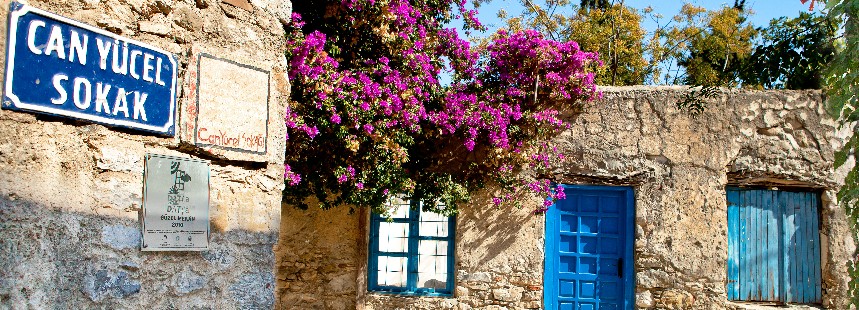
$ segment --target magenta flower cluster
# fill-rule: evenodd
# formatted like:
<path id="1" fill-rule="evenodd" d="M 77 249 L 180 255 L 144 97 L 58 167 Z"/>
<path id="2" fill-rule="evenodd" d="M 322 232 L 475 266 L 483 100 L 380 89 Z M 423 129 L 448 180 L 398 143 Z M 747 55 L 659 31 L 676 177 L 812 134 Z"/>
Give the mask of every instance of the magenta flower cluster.
<path id="1" fill-rule="evenodd" d="M 474 11 L 466 9 L 464 1 L 343 0 L 338 8 L 341 22 L 351 25 L 329 34 L 306 28 L 299 14 L 293 14 L 288 40 L 288 76 L 292 85 L 291 103 L 284 119 L 288 128 L 286 181 L 297 200 L 314 194 L 324 204 L 380 205 L 390 194 L 406 193 L 442 199 L 448 206 L 467 200 L 467 191 L 487 181 L 499 183 L 505 190 L 491 199 L 494 205 L 520 200 L 523 193 L 535 193 L 552 201 L 564 198 L 562 187 L 552 188 L 548 180 L 535 177 L 565 157 L 546 140 L 569 125 L 562 119 L 566 110 L 599 96 L 594 81 L 594 67 L 601 65 L 595 53 L 583 52 L 575 42 L 550 41 L 534 30 L 511 33 L 500 31 L 484 49 L 473 47 L 454 30 L 441 26 L 454 7 L 458 9 L 456 16 L 465 20 L 467 29 L 483 29 Z M 362 43 L 361 38 L 378 45 L 373 57 L 344 57 Z M 464 149 L 462 170 L 441 163 L 447 154 L 456 153 L 456 144 Z M 442 73 L 452 76 L 451 85 L 443 85 L 438 79 Z M 370 29 L 355 34 L 352 29 Z"/>
<path id="2" fill-rule="evenodd" d="M 285 166 L 285 170 L 284 177 L 286 183 L 291 186 L 296 186 L 300 183 L 301 179 L 300 175 L 292 171 L 290 165 L 286 164 Z"/>

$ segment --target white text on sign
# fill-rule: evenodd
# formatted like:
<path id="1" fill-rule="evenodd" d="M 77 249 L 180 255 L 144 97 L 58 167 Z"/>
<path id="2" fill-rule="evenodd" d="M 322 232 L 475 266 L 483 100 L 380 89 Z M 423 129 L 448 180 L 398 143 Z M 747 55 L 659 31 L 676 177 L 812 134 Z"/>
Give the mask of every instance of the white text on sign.
<path id="1" fill-rule="evenodd" d="M 46 21 L 35 19 L 29 23 L 27 31 L 27 47 L 31 53 L 45 57 L 54 57 L 84 66 L 90 61 L 97 61 L 100 69 L 154 84 L 162 87 L 166 86 L 162 76 L 161 66 L 165 60 L 158 56 L 136 48 L 121 40 L 96 37 L 92 41 L 88 35 L 79 33 L 73 29 L 64 32 L 62 27 L 55 25 L 48 27 Z M 84 77 L 74 77 L 58 72 L 52 77 L 51 82 L 56 94 L 50 101 L 55 105 L 66 105 L 70 100 L 78 110 L 93 110 L 98 114 L 121 116 L 128 119 L 147 121 L 145 104 L 148 94 L 140 90 L 127 89 L 119 85 L 111 85 L 104 81 L 91 81 Z M 37 36 L 44 37 L 44 33 L 48 33 L 46 41 L 37 42 Z M 89 52 L 94 50 L 98 55 L 97 60 L 90 57 Z M 94 42 L 94 48 L 90 48 Z"/>

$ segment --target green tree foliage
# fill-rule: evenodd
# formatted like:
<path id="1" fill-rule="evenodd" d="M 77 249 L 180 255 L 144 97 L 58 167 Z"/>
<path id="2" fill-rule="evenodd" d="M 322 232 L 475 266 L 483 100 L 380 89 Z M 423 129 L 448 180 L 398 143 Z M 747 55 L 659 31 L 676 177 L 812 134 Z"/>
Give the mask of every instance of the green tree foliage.
<path id="1" fill-rule="evenodd" d="M 859 137 L 855 123 L 859 118 L 859 99 L 856 94 L 859 89 L 859 60 L 856 55 L 859 55 L 859 0 L 831 0 L 826 2 L 829 20 L 843 22 L 844 36 L 839 41 L 840 45 L 838 51 L 825 72 L 824 79 L 828 94 L 827 105 L 832 115 L 840 119 L 842 126 L 853 126 L 851 136 L 840 151 L 836 153 L 835 166 L 839 167 L 847 164 L 853 166 L 844 181 L 844 185 L 838 193 L 838 198 L 841 204 L 845 207 L 854 242 L 859 244 L 859 191 L 859 165 L 856 155 L 859 150 Z M 859 308 L 859 263 L 855 258 L 859 253 L 853 253 L 854 260 L 849 262 L 847 267 L 851 277 L 849 288 L 851 295 L 850 303 Z"/>
<path id="2" fill-rule="evenodd" d="M 657 44 L 662 44 L 668 47 L 657 60 L 670 62 L 675 60 L 684 70 L 682 76 L 676 70 L 674 76 L 666 76 L 665 81 L 672 84 L 681 83 L 689 85 L 722 86 L 737 86 L 743 62 L 751 53 L 753 39 L 758 31 L 746 20 L 751 13 L 745 10 L 744 1 L 735 1 L 734 5 L 711 11 L 687 3 L 682 8 L 680 13 L 673 18 L 677 25 L 657 30 L 658 40 L 648 45 L 653 48 Z"/>
<path id="3" fill-rule="evenodd" d="M 826 64 L 830 62 L 835 54 L 834 38 L 837 30 L 836 24 L 825 16 L 801 12 L 799 17 L 790 19 L 785 17 L 771 20 L 768 28 L 762 29 L 762 41 L 755 49 L 748 61 L 741 75 L 744 86 L 759 87 L 770 89 L 820 89 L 822 85 L 822 74 Z"/>
<path id="4" fill-rule="evenodd" d="M 859 90 L 859 50 L 859 0 L 831 0 L 826 2 L 830 20 L 843 22 L 844 33 L 843 38 L 839 40 L 839 49 L 825 73 L 825 83 L 827 87 L 829 96 L 828 101 L 832 115 L 841 116 L 845 122 L 853 122 L 859 120 L 859 99 L 856 94 Z"/>
<path id="5" fill-rule="evenodd" d="M 652 12 L 650 8 L 639 11 L 624 4 L 624 1 L 593 0 L 580 0 L 577 5 L 567 0 L 548 0 L 540 2 L 532 0 L 520 0 L 526 11 L 521 15 L 508 17 L 505 11 L 498 15 L 507 20 L 507 29 L 514 30 L 534 27 L 557 41 L 577 41 L 583 50 L 599 52 L 601 60 L 605 65 L 597 75 L 596 83 L 606 85 L 667 84 L 681 84 L 715 86 L 740 86 L 740 77 L 745 61 L 752 53 L 754 40 L 758 32 L 747 19 L 751 12 L 745 9 L 745 0 L 736 0 L 733 5 L 710 11 L 691 4 L 685 4 L 677 15 L 666 24 L 660 26 L 649 36 L 640 23 L 645 16 L 659 20 L 661 16 Z"/>
<path id="6" fill-rule="evenodd" d="M 586 10 L 597 9 L 605 10 L 609 8 L 611 6 L 608 0 L 581 0 L 580 2 L 580 6 L 581 8 Z"/>
<path id="7" fill-rule="evenodd" d="M 639 12 L 620 1 L 596 0 L 580 0 L 577 5 L 568 0 L 520 0 L 526 10 L 523 14 L 509 17 L 505 11 L 499 12 L 499 17 L 506 20 L 506 28 L 512 31 L 535 27 L 557 41 L 577 41 L 583 50 L 599 52 L 601 61 L 606 65 L 597 74 L 596 83 L 606 85 L 673 84 L 781 89 L 809 89 L 822 87 L 822 67 L 833 57 L 835 49 L 833 43 L 837 28 L 835 23 L 820 15 L 805 13 L 796 18 L 782 18 L 771 20 L 769 27 L 755 29 L 747 18 L 753 13 L 746 9 L 745 0 L 735 0 L 732 5 L 710 10 L 686 3 L 677 14 L 648 35 L 640 25 L 643 18 L 652 18 L 659 24 L 663 17 L 647 7 Z"/>
<path id="8" fill-rule="evenodd" d="M 583 50 L 592 51 L 598 51 L 605 66 L 597 74 L 596 83 L 606 85 L 630 85 L 643 84 L 648 64 L 644 57 L 643 42 L 645 32 L 641 25 L 641 16 L 635 9 L 619 4 L 614 4 L 604 9 L 597 7 L 587 11 L 583 10 L 569 19 L 561 33 L 564 39 L 578 42 Z"/>
<path id="9" fill-rule="evenodd" d="M 514 30 L 525 28 L 534 28 L 559 41 L 573 41 L 579 43 L 582 50 L 599 52 L 600 60 L 606 65 L 597 73 L 596 82 L 602 85 L 634 85 L 644 83 L 650 66 L 644 57 L 644 38 L 646 33 L 641 24 L 642 17 L 637 10 L 621 3 L 613 3 L 607 0 L 582 0 L 579 7 L 567 1 L 549 1 L 539 4 L 531 0 L 521 0 L 526 10 L 522 16 L 514 16 L 507 19 L 507 28 Z M 576 12 L 570 16 L 562 12 Z"/>

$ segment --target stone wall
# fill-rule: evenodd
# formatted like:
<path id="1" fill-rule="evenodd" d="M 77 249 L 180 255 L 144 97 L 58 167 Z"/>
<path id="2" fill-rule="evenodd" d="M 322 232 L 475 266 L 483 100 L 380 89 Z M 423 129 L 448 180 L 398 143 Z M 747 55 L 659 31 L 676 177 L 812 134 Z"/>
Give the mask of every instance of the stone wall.
<path id="1" fill-rule="evenodd" d="M 326 211 L 316 210 L 303 211 L 290 207 L 283 207 L 280 237 L 290 242 L 279 242 L 276 252 L 277 294 L 283 309 L 356 309 L 356 297 L 364 288 L 363 270 L 359 269 L 365 264 L 361 258 L 366 256 L 365 238 L 362 231 L 366 225 L 364 211 L 349 215 L 348 208 L 339 208 Z"/>
<path id="2" fill-rule="evenodd" d="M 836 123 L 826 116 L 819 91 L 764 91 L 724 90 L 709 104 L 705 113 L 695 118 L 672 107 L 681 93 L 679 88 L 639 88 L 608 88 L 603 108 L 579 116 L 564 143 L 564 148 L 577 159 L 574 165 L 557 168 L 555 177 L 565 182 L 597 182 L 629 184 L 634 186 L 636 198 L 636 304 L 641 308 L 659 307 L 666 308 L 736 307 L 726 302 L 727 228 L 725 185 L 789 186 L 823 191 L 821 240 L 829 240 L 828 247 L 823 247 L 823 306 L 833 309 L 843 309 L 847 300 L 847 275 L 845 262 L 849 259 L 852 248 L 844 212 L 833 200 L 840 179 L 833 172 L 833 145 L 839 143 L 835 128 Z"/>
<path id="3" fill-rule="evenodd" d="M 855 248 L 849 233 L 844 211 L 837 206 L 834 193 L 843 177 L 833 171 L 833 150 L 842 143 L 836 132 L 836 123 L 825 115 L 820 91 L 755 91 L 723 89 L 716 98 L 709 100 L 705 113 L 695 118 L 673 106 L 685 92 L 685 87 L 604 87 L 605 98 L 588 105 L 581 114 L 569 115 L 573 128 L 559 135 L 557 142 L 573 160 L 569 166 L 556 167 L 554 179 L 567 184 L 629 185 L 635 189 L 635 239 L 636 306 L 641 309 L 710 309 L 743 308 L 747 305 L 728 302 L 726 293 L 727 243 L 726 185 L 741 185 L 800 188 L 822 192 L 821 230 L 824 308 L 845 310 L 848 299 L 846 264 Z M 522 209 L 498 210 L 488 206 L 482 192 L 471 206 L 463 207 L 456 224 L 455 293 L 452 298 L 407 297 L 366 292 L 368 213 L 361 209 L 351 215 L 342 209 L 327 211 L 301 211 L 285 205 L 277 255 L 279 298 L 287 305 L 304 305 L 308 308 L 409 309 L 534 309 L 542 307 L 545 217 L 529 212 L 542 201 L 535 199 Z"/>
<path id="4" fill-rule="evenodd" d="M 284 33 L 280 20 L 290 18 L 290 1 L 144 0 L 39 1 L 30 5 L 169 51 L 176 57 L 178 74 L 176 138 L 167 138 L 56 117 L 0 110 L 0 295 L 0 309 L 119 309 L 269 309 L 275 305 L 273 248 L 278 239 L 283 178 L 284 126 L 282 120 L 288 93 L 283 53 Z M 268 149 L 266 156 L 249 160 L 218 155 L 178 137 L 189 132 L 179 124 L 191 116 L 184 111 L 191 83 L 184 82 L 195 68 L 189 65 L 196 55 L 193 49 L 270 71 L 272 78 L 269 106 Z M 140 220 L 143 192 L 144 155 L 150 153 L 210 160 L 210 211 L 211 233 L 208 251 L 199 252 L 142 252 Z M 9 0 L 0 3 L 0 16 L 8 16 Z M 5 35 L 7 22 L 0 29 Z"/>

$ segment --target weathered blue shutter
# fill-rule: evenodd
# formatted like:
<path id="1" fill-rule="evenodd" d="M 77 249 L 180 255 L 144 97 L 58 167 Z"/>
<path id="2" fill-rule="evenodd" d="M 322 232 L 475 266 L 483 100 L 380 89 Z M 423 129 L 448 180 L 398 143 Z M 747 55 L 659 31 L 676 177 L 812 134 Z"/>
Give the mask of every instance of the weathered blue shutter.
<path id="1" fill-rule="evenodd" d="M 818 226 L 818 197 L 816 193 L 779 191 L 755 189 L 727 188 L 728 210 L 728 276 L 727 291 L 729 300 L 760 301 L 775 301 L 809 303 L 819 302 L 821 298 L 820 250 Z"/>
<path id="2" fill-rule="evenodd" d="M 739 207 L 740 202 L 739 197 L 739 192 L 734 190 L 728 189 L 727 194 L 728 210 L 727 208 L 728 220 L 728 254 L 727 271 L 728 275 L 727 288 L 728 300 L 739 300 L 739 287 L 740 277 L 738 261 L 739 257 L 743 254 L 739 241 L 745 234 L 743 226 L 743 231 L 740 230 L 741 226 L 740 224 Z"/>
<path id="3" fill-rule="evenodd" d="M 786 287 L 787 301 L 804 303 L 819 302 L 821 298 L 821 285 L 820 252 L 818 218 L 818 196 L 811 193 L 793 193 L 801 196 L 787 204 L 784 214 L 785 226 L 791 228 L 789 231 L 786 227 L 785 241 L 789 244 L 784 254 L 785 260 L 794 263 L 785 265 L 785 272 L 789 274 Z"/>

